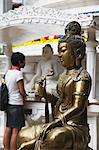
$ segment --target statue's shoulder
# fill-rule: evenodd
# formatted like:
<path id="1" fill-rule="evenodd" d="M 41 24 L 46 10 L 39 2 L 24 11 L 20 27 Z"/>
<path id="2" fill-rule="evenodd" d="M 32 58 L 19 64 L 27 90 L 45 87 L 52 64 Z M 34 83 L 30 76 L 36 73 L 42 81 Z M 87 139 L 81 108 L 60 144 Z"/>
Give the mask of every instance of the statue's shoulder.
<path id="1" fill-rule="evenodd" d="M 77 77 L 78 80 L 82 80 L 83 81 L 87 80 L 91 80 L 91 76 L 90 75 L 87 71 L 88 70 L 82 69 L 78 76 Z"/>

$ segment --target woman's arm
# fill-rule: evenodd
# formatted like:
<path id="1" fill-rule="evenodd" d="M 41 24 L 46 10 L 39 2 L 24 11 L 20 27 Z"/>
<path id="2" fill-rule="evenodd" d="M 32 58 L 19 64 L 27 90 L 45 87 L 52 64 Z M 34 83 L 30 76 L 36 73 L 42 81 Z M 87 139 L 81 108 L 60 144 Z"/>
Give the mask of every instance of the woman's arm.
<path id="1" fill-rule="evenodd" d="M 19 90 L 20 93 L 23 98 L 23 102 L 25 102 L 26 97 L 26 93 L 24 87 L 24 83 L 23 79 L 22 79 L 17 82 L 17 83 Z"/>

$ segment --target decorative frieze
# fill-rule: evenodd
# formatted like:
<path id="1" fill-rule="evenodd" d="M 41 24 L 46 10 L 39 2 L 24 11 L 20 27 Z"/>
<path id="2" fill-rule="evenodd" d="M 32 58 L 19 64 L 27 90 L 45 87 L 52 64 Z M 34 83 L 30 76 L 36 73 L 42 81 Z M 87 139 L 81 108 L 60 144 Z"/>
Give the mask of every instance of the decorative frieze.
<path id="1" fill-rule="evenodd" d="M 56 9 L 46 8 L 38 7 L 38 8 L 31 6 L 22 6 L 17 9 L 8 11 L 8 12 L 1 15 L 0 16 L 0 27 L 5 27 L 7 26 L 20 24 L 31 23 L 31 24 L 34 23 L 41 24 L 39 23 L 48 24 L 54 24 L 62 26 L 66 26 L 67 23 L 73 20 L 77 21 L 82 25 L 80 26 L 85 27 L 89 26 L 92 21 L 93 17 L 91 14 L 69 14 L 64 10 L 60 10 Z"/>

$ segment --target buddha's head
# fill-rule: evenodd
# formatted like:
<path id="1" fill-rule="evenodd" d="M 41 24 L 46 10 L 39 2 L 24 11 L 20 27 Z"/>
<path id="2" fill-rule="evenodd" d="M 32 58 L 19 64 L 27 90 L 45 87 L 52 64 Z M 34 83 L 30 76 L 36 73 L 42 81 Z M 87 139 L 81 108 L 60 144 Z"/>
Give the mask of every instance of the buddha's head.
<path id="1" fill-rule="evenodd" d="M 81 26 L 78 22 L 74 21 L 70 22 L 66 25 L 65 30 L 65 34 L 74 35 L 81 35 Z"/>
<path id="2" fill-rule="evenodd" d="M 44 58 L 44 59 L 49 60 L 52 58 L 53 53 L 53 49 L 50 44 L 46 44 L 43 48 L 42 55 Z"/>
<path id="3" fill-rule="evenodd" d="M 81 62 L 84 57 L 86 48 L 86 45 L 84 40 L 81 36 L 77 35 L 73 35 L 69 36 L 65 36 L 60 39 L 58 43 L 58 49 L 59 57 L 63 66 L 69 69 L 72 68 L 80 68 L 81 66 Z"/>

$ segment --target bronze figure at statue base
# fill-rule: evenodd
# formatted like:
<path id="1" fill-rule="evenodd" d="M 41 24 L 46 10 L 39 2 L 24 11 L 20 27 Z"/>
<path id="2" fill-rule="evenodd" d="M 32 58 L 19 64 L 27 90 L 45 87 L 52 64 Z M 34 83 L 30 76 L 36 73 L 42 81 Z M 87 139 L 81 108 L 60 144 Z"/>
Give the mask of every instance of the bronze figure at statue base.
<path id="1" fill-rule="evenodd" d="M 53 104 L 53 121 L 49 123 L 47 123 L 40 125 L 34 125 L 30 127 L 23 129 L 19 132 L 18 142 L 18 146 L 19 150 L 90 150 L 92 149 L 88 147 L 90 140 L 89 127 L 87 121 L 87 115 L 88 97 L 90 93 L 91 87 L 91 78 L 89 74 L 86 70 L 82 68 L 82 61 L 85 55 L 86 47 L 86 45 L 84 39 L 80 36 L 81 28 L 78 22 L 73 21 L 69 23 L 66 27 L 65 31 L 65 35 L 59 40 L 58 45 L 58 55 L 60 59 L 62 66 L 66 67 L 66 71 L 63 72 L 60 76 L 57 85 L 57 94 L 58 96 L 50 94 L 51 93 L 46 92 L 42 86 L 41 81 L 39 84 L 39 89 L 38 94 L 42 93 L 43 98 L 44 97 Z M 41 91 L 43 90 L 44 92 Z"/>

